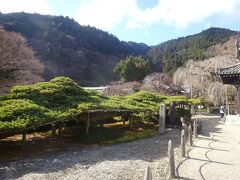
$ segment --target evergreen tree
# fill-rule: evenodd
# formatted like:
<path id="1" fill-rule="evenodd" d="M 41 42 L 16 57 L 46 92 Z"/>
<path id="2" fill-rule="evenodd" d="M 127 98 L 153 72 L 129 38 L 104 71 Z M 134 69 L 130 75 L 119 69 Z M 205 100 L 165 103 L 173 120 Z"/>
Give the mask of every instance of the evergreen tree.
<path id="1" fill-rule="evenodd" d="M 141 56 L 135 56 L 137 57 L 129 56 L 126 59 L 122 60 L 114 67 L 113 71 L 118 74 L 119 74 L 121 78 L 125 81 L 138 81 L 143 79 L 150 71 L 150 65 L 149 61 L 144 60 Z"/>

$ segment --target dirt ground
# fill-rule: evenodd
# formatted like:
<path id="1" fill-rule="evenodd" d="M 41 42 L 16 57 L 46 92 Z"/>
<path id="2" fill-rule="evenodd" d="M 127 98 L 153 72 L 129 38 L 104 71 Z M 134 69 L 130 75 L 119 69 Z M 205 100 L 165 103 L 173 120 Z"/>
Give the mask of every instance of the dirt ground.
<path id="1" fill-rule="evenodd" d="M 37 132 L 39 133 L 28 133 L 27 136 L 27 140 L 24 142 L 21 141 L 22 137 L 22 135 L 17 135 L 9 137 L 0 141 L 0 163 L 9 162 L 14 160 L 18 160 L 23 159 L 27 157 L 34 157 L 39 156 L 53 152 L 65 151 L 65 150 L 77 148 L 82 148 L 86 146 L 75 141 L 72 137 L 64 136 L 62 137 L 58 136 L 52 137 L 54 136 L 50 136 L 48 132 L 43 133 Z"/>
<path id="2" fill-rule="evenodd" d="M 13 149 L 12 146 L 20 148 L 9 154 L 15 154 L 13 160 L 0 162 L 0 179 L 47 179 L 77 179 L 81 180 L 124 179 L 142 179 L 144 175 L 146 167 L 150 166 L 154 179 L 165 179 L 168 174 L 166 173 L 168 163 L 167 152 L 167 148 L 168 140 L 172 139 L 176 148 L 175 151 L 179 151 L 180 137 L 180 129 L 168 129 L 166 133 L 149 138 L 126 143 L 122 143 L 114 145 L 96 146 L 86 146 L 80 145 L 76 146 L 76 142 L 68 141 L 64 138 L 43 138 L 40 136 L 33 137 L 34 140 L 28 139 L 24 146 L 21 143 L 13 141 L 13 146 L 9 145 L 5 147 L 5 151 Z M 5 142 L 1 142 L 3 146 Z M 16 139 L 21 138 L 17 136 Z"/>

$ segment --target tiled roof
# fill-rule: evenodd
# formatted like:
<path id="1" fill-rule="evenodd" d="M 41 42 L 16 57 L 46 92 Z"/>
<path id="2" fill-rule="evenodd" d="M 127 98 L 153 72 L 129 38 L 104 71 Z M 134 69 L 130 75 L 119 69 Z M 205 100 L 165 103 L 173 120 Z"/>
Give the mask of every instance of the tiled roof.
<path id="1" fill-rule="evenodd" d="M 240 63 L 233 65 L 223 68 L 219 68 L 218 71 L 219 75 L 235 74 L 240 74 Z"/>

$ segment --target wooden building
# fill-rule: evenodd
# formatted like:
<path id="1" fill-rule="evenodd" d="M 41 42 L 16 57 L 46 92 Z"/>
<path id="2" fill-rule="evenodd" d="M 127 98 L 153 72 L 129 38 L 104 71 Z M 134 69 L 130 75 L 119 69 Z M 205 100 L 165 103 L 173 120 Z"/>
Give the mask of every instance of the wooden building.
<path id="1" fill-rule="evenodd" d="M 223 84 L 235 85 L 234 86 L 236 87 L 237 91 L 236 100 L 235 99 L 236 104 L 235 109 L 238 114 L 240 114 L 240 63 L 233 65 L 224 68 L 220 68 L 218 69 L 218 73 L 220 77 L 222 80 Z"/>
<path id="2" fill-rule="evenodd" d="M 225 84 L 233 85 L 235 86 L 237 90 L 235 102 L 235 112 L 236 110 L 237 114 L 240 114 L 240 63 L 236 63 L 238 64 L 233 65 L 223 68 L 219 68 L 218 70 L 218 74 L 220 77 L 224 85 Z M 239 36 L 236 41 L 236 60 L 239 61 L 240 55 L 240 43 Z"/>

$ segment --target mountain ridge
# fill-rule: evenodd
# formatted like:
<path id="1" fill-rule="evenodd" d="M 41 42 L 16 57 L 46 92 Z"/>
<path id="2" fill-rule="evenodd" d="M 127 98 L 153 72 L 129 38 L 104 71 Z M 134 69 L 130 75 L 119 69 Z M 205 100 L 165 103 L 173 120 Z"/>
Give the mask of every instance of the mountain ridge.
<path id="1" fill-rule="evenodd" d="M 43 15 L 24 13 L 16 13 L 0 14 L 0 24 L 8 31 L 14 31 L 21 34 L 26 38 L 28 43 L 36 53 L 36 55 L 45 66 L 44 75 L 44 79 L 48 80 L 56 76 L 68 76 L 77 82 L 82 86 L 94 86 L 105 85 L 112 81 L 117 80 L 120 78 L 111 71 L 118 61 L 125 58 L 129 55 L 142 56 L 151 62 L 152 72 L 163 72 L 173 74 L 177 68 L 182 66 L 188 59 L 201 60 L 212 57 L 219 52 L 212 53 L 211 48 L 218 44 L 223 44 L 231 37 L 239 34 L 239 32 L 221 28 L 209 28 L 197 34 L 170 40 L 154 46 L 149 46 L 143 43 L 137 43 L 130 41 L 129 42 L 121 41 L 115 36 L 106 32 L 90 26 L 82 26 L 72 19 L 68 17 Z"/>
<path id="2" fill-rule="evenodd" d="M 182 66 L 185 62 L 191 59 L 196 60 L 202 60 L 207 59 L 214 56 L 211 52 L 207 51 L 213 46 L 227 42 L 231 36 L 239 35 L 239 31 L 233 31 L 228 29 L 212 27 L 202 31 L 202 32 L 184 37 L 180 37 L 176 39 L 169 40 L 156 46 L 149 50 L 148 55 L 149 58 L 152 59 L 154 65 L 159 65 L 161 71 L 168 73 L 173 73 L 177 68 Z"/>
<path id="3" fill-rule="evenodd" d="M 26 38 L 28 43 L 34 50 L 41 61 L 45 66 L 44 78 L 48 80 L 56 76 L 68 76 L 84 86 L 94 86 L 102 84 L 106 84 L 110 81 L 117 79 L 117 75 L 113 74 L 112 69 L 119 60 L 130 54 L 133 55 L 144 55 L 148 51 L 150 47 L 143 43 L 127 42 L 121 41 L 113 35 L 93 27 L 80 25 L 74 20 L 67 17 L 59 16 L 52 16 L 24 13 L 11 13 L 9 14 L 0 14 L 0 24 L 8 31 L 14 31 L 21 34 Z"/>

